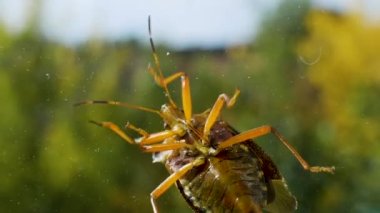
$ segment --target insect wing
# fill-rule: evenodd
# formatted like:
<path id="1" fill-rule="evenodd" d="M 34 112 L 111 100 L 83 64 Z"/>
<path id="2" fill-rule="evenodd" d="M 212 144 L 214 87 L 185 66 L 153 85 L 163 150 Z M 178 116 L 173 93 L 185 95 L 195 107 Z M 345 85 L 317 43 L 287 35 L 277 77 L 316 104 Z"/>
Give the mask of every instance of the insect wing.
<path id="1" fill-rule="evenodd" d="M 245 143 L 256 156 L 262 160 L 263 164 L 263 168 L 264 175 L 267 179 L 268 193 L 268 198 L 269 198 L 267 206 L 263 207 L 266 212 L 277 213 L 289 213 L 294 212 L 297 208 L 297 201 L 295 197 L 291 193 L 288 188 L 287 184 L 274 163 L 270 157 L 252 140 L 245 141 Z M 229 130 L 235 135 L 240 133 L 232 127 L 228 126 Z"/>
<path id="2" fill-rule="evenodd" d="M 273 194 L 274 200 L 267 205 L 264 209 L 265 210 L 269 212 L 275 213 L 279 212 L 284 213 L 289 213 L 294 212 L 297 208 L 297 202 L 296 198 L 292 195 L 288 189 L 287 185 L 283 179 L 277 180 L 279 179 L 269 180 L 269 184 Z"/>

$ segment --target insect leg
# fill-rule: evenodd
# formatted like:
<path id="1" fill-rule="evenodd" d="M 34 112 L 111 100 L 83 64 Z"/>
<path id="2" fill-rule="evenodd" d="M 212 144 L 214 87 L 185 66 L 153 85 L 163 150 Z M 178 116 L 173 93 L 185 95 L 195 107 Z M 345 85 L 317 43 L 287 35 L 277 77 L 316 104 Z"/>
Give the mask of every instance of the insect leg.
<path id="1" fill-rule="evenodd" d="M 191 99 L 189 85 L 189 81 L 187 75 L 183 72 L 178 72 L 166 78 L 165 79 L 162 73 L 161 68 L 161 67 L 158 55 L 156 52 L 156 49 L 153 41 L 152 34 L 151 20 L 149 15 L 148 20 L 148 27 L 150 39 L 151 48 L 153 53 L 153 57 L 156 69 L 150 66 L 148 67 L 148 71 L 152 74 L 156 83 L 163 88 L 166 95 L 169 101 L 172 106 L 176 107 L 175 103 L 172 99 L 169 92 L 167 85 L 174 80 L 181 76 L 182 84 L 182 93 L 183 109 L 185 113 L 185 118 L 187 122 L 189 122 L 191 118 L 192 109 L 191 108 Z"/>
<path id="2" fill-rule="evenodd" d="M 181 77 L 182 97 L 182 106 L 184 111 L 185 117 L 186 122 L 189 123 L 192 116 L 192 107 L 191 96 L 189 79 L 187 75 L 183 72 L 178 72 L 174 74 L 165 79 L 166 84 L 168 84 L 175 80 L 176 78 Z"/>
<path id="3" fill-rule="evenodd" d="M 271 133 L 274 134 L 293 155 L 299 162 L 305 170 L 307 170 L 311 172 L 324 172 L 333 173 L 335 169 L 335 167 L 310 166 L 302 157 L 293 146 L 289 144 L 282 134 L 279 133 L 276 129 L 271 126 L 267 125 L 266 125 L 246 131 L 232 137 L 220 143 L 216 151 L 217 152 L 225 148 L 233 145 L 239 143 L 247 141 L 247 140 L 257 138 Z"/>
<path id="4" fill-rule="evenodd" d="M 144 130 L 133 125 L 128 122 L 125 126 L 125 127 L 134 131 L 141 135 L 142 137 L 135 139 L 136 143 L 140 143 L 138 144 L 143 145 L 158 143 L 161 142 L 167 138 L 168 138 L 176 134 L 177 132 L 170 130 L 165 130 L 163 131 L 150 134 Z"/>
<path id="5" fill-rule="evenodd" d="M 160 197 L 163 193 L 167 191 L 167 189 L 171 186 L 178 180 L 182 177 L 190 170 L 195 167 L 203 164 L 205 159 L 201 158 L 197 158 L 192 162 L 183 166 L 177 171 L 173 173 L 162 182 L 157 188 L 152 191 L 150 195 L 151 199 L 151 203 L 153 208 L 154 213 L 158 213 L 158 207 L 157 209 L 156 199 Z"/>
<path id="6" fill-rule="evenodd" d="M 90 122 L 99 126 L 109 129 L 113 132 L 117 134 L 119 136 L 124 140 L 131 144 L 136 144 L 136 141 L 132 138 L 125 134 L 125 132 L 120 129 L 117 125 L 111 122 L 99 122 L 91 120 L 90 121 Z"/>
<path id="7" fill-rule="evenodd" d="M 178 72 L 166 78 L 164 78 L 160 75 L 152 68 L 150 69 L 149 70 L 152 75 L 153 75 L 155 80 L 158 85 L 164 88 L 166 88 L 168 84 L 169 84 L 180 77 L 181 77 L 182 97 L 182 103 L 186 121 L 189 122 L 191 118 L 192 114 L 192 109 L 191 96 L 189 79 L 186 73 L 182 72 Z M 175 106 L 174 101 L 171 105 Z M 171 103 L 172 102 L 170 97 L 169 99 Z"/>
<path id="8" fill-rule="evenodd" d="M 82 101 L 74 104 L 75 108 L 76 106 L 87 105 L 100 104 L 109 105 L 113 105 L 125 107 L 132 109 L 136 109 L 139 110 L 153 113 L 157 114 L 162 117 L 161 112 L 157 110 L 148 108 L 146 107 L 135 105 L 123 102 L 116 101 L 98 100 L 85 100 L 87 101 Z"/>
<path id="9" fill-rule="evenodd" d="M 161 142 L 162 141 L 177 134 L 175 131 L 169 130 L 165 130 L 160 132 L 149 134 L 149 136 L 145 138 L 141 138 L 140 143 L 142 145 L 147 145 Z"/>
<path id="10" fill-rule="evenodd" d="M 189 146 L 185 143 L 181 143 L 177 142 L 176 143 L 162 144 L 147 146 L 142 146 L 143 151 L 146 152 L 161 152 L 163 151 L 174 150 L 186 147 L 187 146 Z"/>
<path id="11" fill-rule="evenodd" d="M 230 98 L 225 94 L 220 94 L 209 114 L 205 123 L 205 125 L 203 133 L 204 137 L 207 137 L 209 134 L 211 127 L 212 127 L 219 116 L 222 109 L 225 104 L 226 104 L 227 108 L 231 108 L 235 103 L 237 98 L 240 93 L 240 90 L 236 89 L 232 98 Z"/>
<path id="12" fill-rule="evenodd" d="M 128 122 L 127 123 L 125 126 L 125 128 L 131 129 L 132 130 L 136 132 L 142 136 L 142 138 L 147 138 L 149 135 L 149 133 L 142 129 L 135 126 Z"/>
<path id="13" fill-rule="evenodd" d="M 148 27 L 150 39 L 151 48 L 153 53 L 154 62 L 156 67 L 156 69 L 150 66 L 148 67 L 148 71 L 152 74 L 156 83 L 163 88 L 167 97 L 169 101 L 172 106 L 176 107 L 176 105 L 172 99 L 169 92 L 167 85 L 176 79 L 180 77 L 181 77 L 182 85 L 182 96 L 183 108 L 185 116 L 186 122 L 189 122 L 191 118 L 192 112 L 192 108 L 190 90 L 188 76 L 183 72 L 178 72 L 166 78 L 165 79 L 162 73 L 159 59 L 153 40 L 152 35 L 151 22 L 150 15 L 148 18 Z"/>
<path id="14" fill-rule="evenodd" d="M 126 127 L 136 131 L 139 133 L 144 134 L 140 139 L 134 139 L 128 136 L 124 131 L 120 129 L 120 127 L 115 124 L 111 122 L 99 122 L 90 120 L 90 122 L 102 127 L 109 129 L 120 137 L 124 140 L 131 144 L 139 144 L 145 152 L 155 152 L 168 150 L 172 150 L 188 146 L 184 143 L 180 143 L 176 142 L 177 143 L 162 144 L 151 146 L 143 146 L 147 145 L 161 142 L 166 139 L 176 134 L 176 131 L 167 130 L 160 132 L 150 134 L 141 129 L 134 126 L 130 124 L 127 124 Z"/>

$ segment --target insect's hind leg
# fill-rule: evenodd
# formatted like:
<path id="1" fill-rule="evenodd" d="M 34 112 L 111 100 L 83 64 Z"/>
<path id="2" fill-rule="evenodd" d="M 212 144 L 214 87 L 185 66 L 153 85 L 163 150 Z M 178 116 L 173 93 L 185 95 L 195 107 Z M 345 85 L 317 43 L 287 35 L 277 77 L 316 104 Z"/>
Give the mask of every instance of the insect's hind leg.
<path id="1" fill-rule="evenodd" d="M 197 166 L 201 165 L 205 162 L 203 158 L 198 158 L 193 161 L 183 166 L 177 171 L 173 173 L 162 182 L 157 188 L 152 191 L 150 195 L 151 199 L 151 203 L 153 208 L 154 213 L 158 213 L 158 209 L 156 201 L 157 197 L 158 198 L 164 193 L 168 190 L 169 187 L 173 185 L 176 181 L 183 177 L 188 171 Z"/>
<path id="2" fill-rule="evenodd" d="M 227 140 L 220 143 L 216 151 L 217 152 L 227 147 L 229 147 L 235 144 L 236 144 L 247 141 L 247 140 L 257 138 L 271 133 L 275 135 L 279 140 L 293 155 L 299 162 L 305 170 L 312 172 L 323 172 L 334 173 L 336 167 L 310 166 L 308 162 L 303 159 L 302 157 L 294 147 L 284 138 L 282 134 L 277 131 L 276 129 L 271 126 L 267 125 L 265 125 L 260 127 L 245 131 L 228 139 Z"/>

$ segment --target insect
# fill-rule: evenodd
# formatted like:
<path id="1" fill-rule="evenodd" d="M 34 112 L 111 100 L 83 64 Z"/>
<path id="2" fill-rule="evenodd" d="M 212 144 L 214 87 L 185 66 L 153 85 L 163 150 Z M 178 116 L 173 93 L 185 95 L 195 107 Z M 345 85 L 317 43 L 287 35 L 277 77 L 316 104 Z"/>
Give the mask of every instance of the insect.
<path id="1" fill-rule="evenodd" d="M 220 115 L 223 108 L 232 108 L 241 92 L 237 89 L 231 97 L 225 94 L 219 95 L 211 109 L 198 114 L 193 114 L 189 77 L 183 72 L 178 72 L 164 78 L 160 66 L 160 62 L 152 38 L 150 16 L 148 22 L 149 33 L 154 62 L 154 67 L 149 66 L 148 70 L 153 77 L 157 85 L 163 89 L 168 101 L 158 110 L 116 101 L 93 100 L 80 102 L 75 105 L 98 104 L 116 105 L 139 110 L 156 114 L 163 120 L 165 129 L 160 132 L 150 133 L 129 123 L 125 127 L 138 133 L 141 137 L 135 139 L 129 136 L 117 125 L 111 122 L 104 122 L 90 121 L 97 125 L 108 129 L 115 133 L 128 143 L 140 146 L 144 152 L 153 153 L 153 161 L 164 163 L 170 174 L 161 184 L 151 192 L 150 198 L 154 213 L 158 213 L 157 199 L 170 187 L 175 184 L 191 208 L 196 212 L 240 212 L 244 213 L 253 212 L 293 212 L 297 207 L 297 200 L 291 193 L 275 164 L 253 140 L 261 136 L 272 134 L 286 147 L 299 162 L 305 170 L 312 172 L 321 172 L 334 173 L 335 167 L 310 166 L 287 140 L 273 126 L 265 125 L 240 133 L 233 128 L 225 121 L 220 119 Z M 178 79 L 181 81 L 182 109 L 174 102 L 168 89 L 168 85 Z"/>

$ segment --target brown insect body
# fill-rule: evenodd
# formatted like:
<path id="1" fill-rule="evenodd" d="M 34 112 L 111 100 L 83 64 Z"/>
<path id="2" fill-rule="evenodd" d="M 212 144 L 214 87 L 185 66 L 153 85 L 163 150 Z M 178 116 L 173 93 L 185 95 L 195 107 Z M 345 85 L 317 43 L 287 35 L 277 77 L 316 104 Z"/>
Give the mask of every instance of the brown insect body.
<path id="1" fill-rule="evenodd" d="M 304 169 L 313 172 L 326 172 L 333 173 L 335 167 L 310 166 L 301 156 L 284 138 L 277 130 L 268 125 L 262 126 L 240 133 L 235 130 L 226 122 L 220 119 L 221 110 L 225 107 L 229 108 L 234 105 L 240 92 L 237 89 L 231 98 L 225 94 L 219 95 L 212 108 L 200 114 L 192 114 L 192 108 L 189 78 L 184 72 L 177 72 L 167 77 L 163 76 L 152 38 L 150 37 L 151 46 L 153 51 L 153 56 L 156 67 L 148 69 L 157 84 L 163 89 L 168 101 L 158 110 L 116 101 L 93 100 L 80 102 L 75 105 L 92 104 L 104 104 L 121 106 L 157 114 L 163 119 L 165 126 L 165 131 L 149 133 L 128 123 L 125 127 L 139 133 L 142 137 L 135 139 L 131 138 L 117 125 L 111 122 L 91 122 L 112 131 L 128 143 L 138 145 L 145 152 L 153 153 L 153 161 L 164 163 L 170 174 L 158 187 L 150 193 L 153 212 L 158 213 L 158 207 L 156 200 L 175 183 L 190 206 L 197 212 L 238 212 L 245 213 L 266 211 L 271 212 L 293 212 L 297 206 L 296 198 L 290 193 L 284 180 L 273 161 L 251 139 L 272 133 L 293 155 L 297 159 Z M 182 109 L 178 108 L 171 97 L 167 86 L 177 79 L 181 79 L 182 103 Z M 150 20 L 149 18 L 149 32 L 151 36 Z"/>
<path id="2" fill-rule="evenodd" d="M 235 130 L 226 122 L 220 120 L 215 123 L 210 132 L 208 147 L 202 147 L 201 150 L 188 148 L 154 154 L 154 161 L 159 161 L 165 164 L 170 173 L 174 173 L 187 164 L 200 157 L 204 158 L 204 163 L 192 169 L 182 178 L 176 182 L 178 188 L 183 196 L 191 207 L 197 212 L 261 212 L 262 208 L 272 212 L 293 212 L 297 206 L 296 198 L 289 192 L 285 183 L 276 166 L 266 154 L 251 140 L 224 149 L 217 153 L 202 153 L 202 149 L 207 150 L 211 149 L 215 150 L 218 146 L 220 142 L 224 141 L 239 133 Z M 204 124 L 208 113 L 194 115 L 192 122 L 192 128 L 188 129 L 186 134 L 176 140 L 184 140 L 188 145 L 201 144 L 202 138 L 199 138 L 199 132 L 203 132 Z M 181 114 L 181 111 L 175 114 Z"/>

